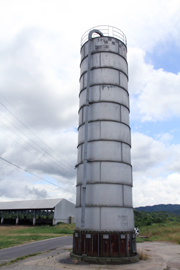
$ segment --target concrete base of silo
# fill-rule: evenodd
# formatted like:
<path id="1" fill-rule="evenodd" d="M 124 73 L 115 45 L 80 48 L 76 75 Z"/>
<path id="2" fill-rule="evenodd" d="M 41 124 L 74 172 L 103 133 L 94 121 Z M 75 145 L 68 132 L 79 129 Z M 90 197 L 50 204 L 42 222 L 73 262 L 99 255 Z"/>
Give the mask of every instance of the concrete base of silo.
<path id="1" fill-rule="evenodd" d="M 136 236 L 133 231 L 129 232 L 105 231 L 85 231 L 75 230 L 73 236 L 73 250 L 70 255 L 72 259 L 89 263 L 100 264 L 122 264 L 138 262 L 139 260 L 139 256 L 136 249 Z"/>
<path id="2" fill-rule="evenodd" d="M 70 254 L 71 259 L 78 260 L 78 261 L 87 263 L 92 264 L 111 264 L 115 265 L 124 264 L 134 263 L 139 261 L 139 254 L 133 255 L 135 256 L 127 257 L 94 257 L 82 255 L 82 256 L 74 254 L 72 251 Z"/>

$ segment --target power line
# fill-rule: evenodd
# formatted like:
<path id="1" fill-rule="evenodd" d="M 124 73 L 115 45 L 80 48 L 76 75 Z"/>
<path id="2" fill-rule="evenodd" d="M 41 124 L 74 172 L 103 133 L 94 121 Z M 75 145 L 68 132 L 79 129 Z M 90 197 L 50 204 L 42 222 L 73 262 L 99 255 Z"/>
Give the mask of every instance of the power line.
<path id="1" fill-rule="evenodd" d="M 13 140 L 28 152 L 36 158 L 38 159 L 42 162 L 47 165 L 55 171 L 62 175 L 70 182 L 72 181 L 70 180 L 63 174 L 59 171 L 57 170 L 47 163 L 40 158 L 35 155 L 35 154 L 30 151 L 25 147 L 23 146 L 9 135 L 5 132 L 2 130 L 0 131 L 2 132 L 7 136 L 11 138 Z"/>
<path id="2" fill-rule="evenodd" d="M 40 179 L 53 185 L 62 189 L 71 193 L 76 194 L 75 192 L 70 191 L 55 184 L 47 180 L 32 173 L 25 169 L 24 169 L 17 165 L 1 157 L 0 158 L 1 159 L 6 162 L 24 171 Z"/>
<path id="3" fill-rule="evenodd" d="M 69 163 L 64 159 L 60 156 L 51 148 L 43 141 L 33 132 L 20 120 L 18 120 L 20 119 L 16 117 L 5 105 L 0 102 L 0 104 L 10 112 L 19 122 L 23 125 L 35 136 L 45 145 L 58 156 L 66 163 L 71 167 L 70 163 Z M 0 93 L 3 97 L 6 101 L 7 100 L 10 105 L 14 108 L 15 108 L 16 111 L 22 116 L 22 115 L 7 99 L 7 97 L 6 99 L 2 93 Z M 34 130 L 35 128 L 23 115 L 23 117 L 24 119 L 29 122 L 31 126 L 33 126 Z"/>
<path id="4" fill-rule="evenodd" d="M 53 157 L 46 151 L 42 149 L 44 148 L 42 148 L 35 142 L 30 138 L 23 132 L 12 123 L 4 116 L 1 114 L 0 114 L 5 120 L 6 118 L 6 122 L 7 121 L 13 126 L 21 133 L 27 138 L 31 141 L 46 153 L 50 156 Z M 59 166 L 67 171 L 74 177 L 74 171 L 73 173 L 66 168 L 61 167 L 65 165 L 62 165 L 58 164 L 55 162 L 52 163 L 56 164 L 58 166 Z M 38 151 L 40 150 L 38 150 L 33 146 L 27 142 L 28 144 L 41 154 L 42 153 Z M 7 127 L 1 120 L 0 122 L 2 123 Z M 45 157 L 50 160 L 47 156 Z M 22 137 L 18 135 L 21 139 Z M 11 130 L 9 127 L 8 128 Z"/>
<path id="5" fill-rule="evenodd" d="M 41 154 L 41 152 L 40 152 L 35 148 L 28 142 L 23 138 L 20 136 L 19 135 L 20 138 L 33 148 L 39 153 Z M 66 177 L 66 175 L 59 171 L 59 173 L 65 177 Z M 2 123 L 7 127 L 1 120 L 0 122 Z M 72 174 L 71 173 L 71 172 L 68 171 L 68 173 Z M 9 128 L 11 131 L 12 132 L 14 133 L 13 131 Z M 51 161 L 48 157 L 45 158 L 49 159 Z M 75 176 L 73 175 L 72 175 L 73 177 Z M 62 168 L 61 165 L 60 167 Z M 15 133 L 15 134 L 16 134 L 17 133 Z M 14 139 L 13 138 L 13 140 L 14 140 Z M 19 143 L 18 142 L 18 144 L 19 144 Z M 28 149 L 28 151 L 29 151 L 29 150 Z M 69 181 L 70 181 L 70 180 L 69 179 Z"/>

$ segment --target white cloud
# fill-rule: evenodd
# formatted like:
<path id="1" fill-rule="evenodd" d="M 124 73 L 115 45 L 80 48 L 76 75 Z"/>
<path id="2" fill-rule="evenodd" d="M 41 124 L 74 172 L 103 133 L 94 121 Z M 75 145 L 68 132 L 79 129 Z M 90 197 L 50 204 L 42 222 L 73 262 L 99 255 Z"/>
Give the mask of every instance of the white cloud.
<path id="1" fill-rule="evenodd" d="M 74 167 L 76 164 L 76 153 L 77 133 L 73 131 L 70 131 L 66 133 L 59 131 L 59 134 L 45 134 L 50 137 L 46 142 L 51 149 L 37 140 L 37 138 L 30 137 L 38 143 L 46 152 L 43 153 L 42 149 L 38 152 L 27 144 L 29 143 L 38 149 L 37 145 L 34 145 L 29 139 L 25 142 L 18 141 L 26 148 L 21 148 L 18 144 L 5 135 L 1 133 L 0 138 L 1 142 L 4 142 L 0 149 L 1 153 L 1 157 L 37 176 L 43 179 L 32 176 L 25 172 L 2 160 L 0 162 L 1 173 L 0 182 L 0 189 L 1 191 L 0 196 L 2 200 L 12 199 L 16 200 L 21 199 L 31 199 L 60 197 L 64 197 L 74 200 L 74 195 L 70 192 L 75 192 L 75 182 L 76 180 Z M 58 187 L 52 185 L 43 180 L 44 179 L 58 186 Z M 26 149 L 32 153 L 33 155 L 26 151 Z M 18 137 L 14 136 L 17 141 Z M 9 131 L 8 135 L 12 135 Z M 69 189 L 70 193 L 67 193 Z"/>
<path id="2" fill-rule="evenodd" d="M 152 65 L 146 64 L 144 60 L 145 52 L 140 49 L 134 48 L 136 49 L 130 48 L 129 57 L 129 71 L 130 75 L 129 90 L 132 95 L 131 99 L 133 110 L 130 117 L 138 117 L 143 121 L 154 121 L 165 120 L 169 119 L 174 116 L 180 116 L 180 97 L 179 93 L 180 85 L 180 73 L 176 74 L 171 73 L 165 71 L 161 69 L 155 70 Z"/>
<path id="3" fill-rule="evenodd" d="M 173 139 L 173 135 L 169 133 L 160 133 L 162 134 L 158 134 L 156 135 L 157 139 L 158 139 L 162 142 L 164 143 L 168 143 Z"/>
<path id="4" fill-rule="evenodd" d="M 179 94 L 180 76 L 160 70 L 155 70 L 152 65 L 145 63 L 146 52 L 151 51 L 160 44 L 170 39 L 179 47 L 180 41 L 179 33 L 180 29 L 180 6 L 179 1 L 173 0 L 121 1 L 113 0 L 109 6 L 100 1 L 92 0 L 90 5 L 86 8 L 83 1 L 34 0 L 30 1 L 18 0 L 1 0 L 0 5 L 0 24 L 4 26 L 0 30 L 0 78 L 1 90 L 0 101 L 31 129 L 38 137 L 43 138 L 52 149 L 48 148 L 14 118 L 4 107 L 0 105 L 1 120 L 4 124 L 0 123 L 0 129 L 8 134 L 0 133 L 0 155 L 12 162 L 26 169 L 71 191 L 75 191 L 75 177 L 70 174 L 60 156 L 70 164 L 70 171 L 72 171 L 76 162 L 77 133 L 72 130 L 77 126 L 78 117 L 79 67 L 79 45 L 82 34 L 88 29 L 96 25 L 106 24 L 113 25 L 121 29 L 126 35 L 128 39 L 128 55 L 130 79 L 129 85 L 131 105 L 131 118 L 140 121 L 163 121 L 174 116 L 180 116 L 180 99 Z M 163 131 L 155 140 L 151 137 L 140 133 L 132 134 L 133 141 L 132 156 L 134 171 L 135 195 L 138 188 L 139 192 L 139 203 L 146 204 L 157 201 L 157 186 L 164 180 L 167 187 L 171 179 L 175 188 L 179 180 L 175 172 L 179 172 L 179 157 L 180 149 L 179 145 L 171 145 L 172 141 L 168 131 Z M 0 180 L 1 199 L 28 199 L 42 197 L 65 197 L 75 201 L 75 196 L 71 194 L 22 172 L 0 160 L 1 175 Z M 56 159 L 57 165 L 42 152 L 40 153 L 30 146 L 32 139 Z M 34 154 L 43 160 L 38 160 L 15 142 L 7 136 L 12 137 Z M 2 115 L 4 116 L 28 136 L 19 133 Z M 166 198 L 168 189 L 162 187 L 161 199 Z M 28 120 L 26 120 L 7 102 L 9 101 Z M 58 172 L 52 169 L 53 165 Z M 11 130 L 4 126 L 5 123 Z M 36 129 L 32 128 L 31 122 Z M 148 190 L 152 191 L 149 196 Z M 47 166 L 42 161 L 47 162 Z"/>
<path id="5" fill-rule="evenodd" d="M 64 197 L 73 202 L 75 201 L 74 186 L 75 185 L 63 186 L 63 184 L 61 189 L 61 183 L 58 187 L 50 184 L 46 182 L 41 180 L 37 181 L 37 178 L 34 177 L 30 175 L 26 174 L 26 178 L 24 174 L 25 173 L 14 171 L 14 173 L 10 172 L 12 173 L 8 176 L 6 173 L 6 177 L 4 179 L 0 179 L 0 197 L 2 201 L 19 200 L 24 200 L 52 198 L 64 198 Z M 68 192 L 68 190 L 70 191 L 72 192 Z M 52 178 L 51 181 L 52 183 Z M 7 184 L 8 181 L 8 186 Z"/>
<path id="6" fill-rule="evenodd" d="M 149 178 L 145 176 L 141 178 L 141 182 L 140 184 L 137 178 L 135 182 L 133 189 L 133 195 L 134 207 L 151 205 L 160 204 L 180 204 L 180 174 L 176 173 L 175 173 L 165 177 L 157 177 L 153 179 L 149 179 Z"/>
<path id="7" fill-rule="evenodd" d="M 155 140 L 149 136 L 139 133 L 132 133 L 132 159 L 134 184 L 133 191 L 134 202 L 134 206 L 141 206 L 159 204 L 167 204 L 169 203 L 180 204 L 180 165 L 180 144 L 176 145 L 167 144 L 167 141 L 164 142 L 159 140 Z M 164 136 L 162 133 L 160 139 Z M 164 134 L 165 138 L 168 134 Z"/>
<path id="8" fill-rule="evenodd" d="M 171 140 L 169 142 L 169 138 L 171 139 L 171 135 L 167 134 L 168 133 L 162 134 L 160 138 L 155 140 L 151 137 L 141 133 L 137 132 L 132 134 L 132 160 L 133 170 L 135 175 L 146 175 L 151 177 L 154 176 L 166 175 L 172 173 L 180 172 L 180 144 L 171 144 Z"/>
<path id="9" fill-rule="evenodd" d="M 62 47 L 58 48 L 56 43 L 48 42 L 48 33 L 44 32 L 44 35 L 39 31 L 32 29 L 25 29 L 27 30 L 20 33 L 9 47 L 0 51 L 1 65 L 0 63 L 1 77 L 1 92 L 16 107 L 18 107 L 23 115 L 28 118 L 31 123 L 35 126 L 53 128 L 57 126 L 57 125 L 65 127 L 77 126 L 78 95 L 79 85 L 78 86 L 79 69 L 76 58 L 71 61 L 70 60 L 71 51 L 69 56 L 64 57 L 64 55 L 58 51 Z M 36 45 L 39 41 L 46 44 L 46 54 L 38 49 Z M 4 111 L 4 107 L 0 106 L 0 110 Z M 50 46 L 52 51 L 49 54 Z M 40 47 L 44 47 L 42 43 Z M 49 56 L 53 54 L 53 58 Z M 51 43 L 48 47 L 47 44 Z"/>
<path id="10" fill-rule="evenodd" d="M 71 0 L 67 2 L 65 1 L 51 0 L 41 0 L 28 2 L 21 0 L 16 0 L 16 3 L 12 0 L 1 1 L 0 18 L 1 25 L 7 26 L 0 29 L 4 40 L 10 40 L 12 36 L 16 35 L 18 31 L 30 26 L 44 28 L 53 33 L 63 34 L 65 39 L 77 44 L 82 34 L 91 27 L 104 24 L 113 25 L 125 32 L 128 38 L 130 46 L 137 46 L 146 49 L 152 49 L 155 43 L 166 40 L 170 38 L 179 42 L 179 32 L 180 22 L 179 18 L 180 6 L 178 0 L 174 0 L 170 1 L 166 0 L 148 0 L 144 1 L 140 0 L 135 1 L 131 0 L 123 1 L 111 0 L 111 5 L 105 5 L 102 0 L 98 1 L 92 0 L 88 8 L 84 7 L 84 2 L 80 0 L 75 1 Z"/>
<path id="11" fill-rule="evenodd" d="M 142 174 L 146 173 L 154 167 L 158 166 L 164 162 L 167 158 L 168 152 L 168 150 L 163 143 L 148 136 L 137 132 L 132 134 L 132 164 L 135 172 L 137 171 L 142 173 Z"/>

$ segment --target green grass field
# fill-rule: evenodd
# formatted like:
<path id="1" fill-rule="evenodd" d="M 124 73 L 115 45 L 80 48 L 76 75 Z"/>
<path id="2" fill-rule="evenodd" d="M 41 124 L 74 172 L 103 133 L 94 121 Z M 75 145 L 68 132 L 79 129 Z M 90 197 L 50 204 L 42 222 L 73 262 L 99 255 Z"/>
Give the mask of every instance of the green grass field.
<path id="1" fill-rule="evenodd" d="M 55 226 L 37 226 L 33 227 L 23 226 L 0 226 L 0 249 L 6 248 L 23 244 L 40 240 L 42 240 L 55 237 L 59 237 L 67 235 L 72 234 L 75 227 L 75 225 L 73 224 L 66 224 L 62 223 Z"/>
<path id="2" fill-rule="evenodd" d="M 159 223 L 154 223 L 148 226 L 139 227 L 140 235 L 147 236 L 148 236 L 148 239 L 142 239 L 137 237 L 137 242 L 148 241 L 164 241 L 173 243 L 178 244 L 180 244 L 180 222 L 166 222 L 168 223 L 157 224 Z"/>
<path id="3" fill-rule="evenodd" d="M 6 248 L 23 244 L 36 241 L 55 237 L 59 237 L 72 234 L 75 228 L 75 224 L 66 224 L 62 223 L 55 226 L 37 226 L 33 227 L 23 226 L 0 226 L 0 249 Z M 147 236 L 149 238 L 143 238 L 137 237 L 137 242 L 148 241 L 164 241 L 173 243 L 180 244 L 180 221 L 168 221 L 163 223 L 154 223 L 150 225 L 143 226 L 139 226 L 140 235 Z"/>

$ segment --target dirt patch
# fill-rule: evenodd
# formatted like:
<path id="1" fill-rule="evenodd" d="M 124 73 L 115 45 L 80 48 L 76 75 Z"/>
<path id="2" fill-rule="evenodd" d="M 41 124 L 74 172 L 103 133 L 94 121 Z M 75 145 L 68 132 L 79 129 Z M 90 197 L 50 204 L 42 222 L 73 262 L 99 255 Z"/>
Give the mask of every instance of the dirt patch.
<path id="1" fill-rule="evenodd" d="M 63 258 L 57 261 L 61 264 L 65 264 L 78 265 L 90 265 L 87 263 L 78 261 L 70 258 L 70 256 L 66 257 L 68 258 Z"/>

